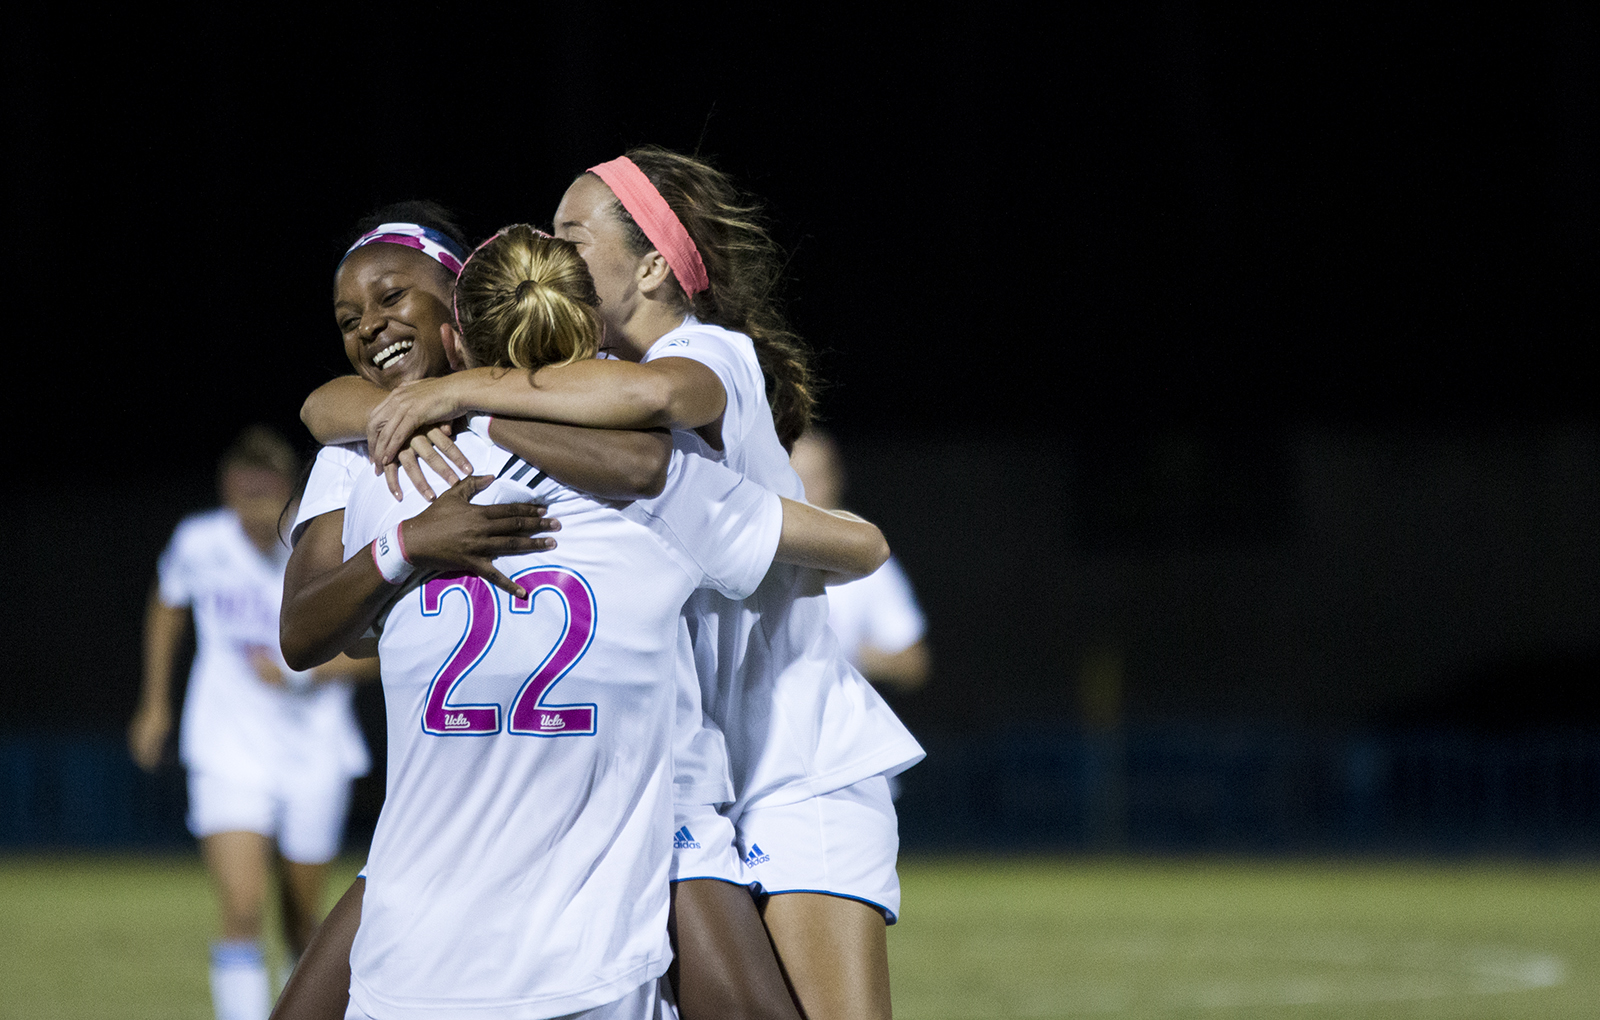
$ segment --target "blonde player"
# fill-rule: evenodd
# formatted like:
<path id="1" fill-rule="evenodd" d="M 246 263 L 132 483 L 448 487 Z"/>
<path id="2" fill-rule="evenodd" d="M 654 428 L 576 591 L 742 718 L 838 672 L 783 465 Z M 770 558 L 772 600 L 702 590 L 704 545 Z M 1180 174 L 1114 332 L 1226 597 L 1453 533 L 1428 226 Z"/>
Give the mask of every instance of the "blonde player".
<path id="1" fill-rule="evenodd" d="M 475 1016 L 654 1016 L 655 978 L 666 968 L 668 842 L 662 837 L 672 818 L 670 734 L 681 603 L 694 586 L 712 586 L 735 598 L 754 588 L 774 553 L 803 566 L 870 571 L 888 554 L 876 529 L 783 500 L 703 458 L 674 455 L 662 496 L 621 507 L 576 493 L 470 433 L 457 450 L 477 467 L 499 468 L 489 499 L 546 503 L 563 520 L 560 550 L 499 559 L 484 579 L 463 574 L 414 580 L 404 550 L 421 563 L 436 563 L 432 516 L 448 513 L 452 495 L 483 486 L 482 478 L 462 483 L 430 507 L 408 482 L 397 505 L 370 474 L 354 481 L 343 522 L 346 567 L 373 591 L 408 584 L 389 609 L 352 589 L 344 632 L 382 615 L 382 652 L 391 737 L 390 795 L 368 865 L 368 882 L 351 960 L 351 1015 L 408 1016 L 470 1009 Z M 524 230 L 505 232 L 476 256 L 490 285 L 481 304 L 463 276 L 461 320 L 470 361 L 536 366 L 592 356 L 599 328 L 582 296 L 593 294 L 573 248 Z M 509 308 L 508 318 L 555 326 L 542 330 L 497 330 L 494 309 Z"/>
<path id="2" fill-rule="evenodd" d="M 183 520 L 160 559 L 146 617 L 144 683 L 129 733 L 130 750 L 141 768 L 156 769 L 171 729 L 171 673 L 191 611 L 196 627 L 196 649 L 180 726 L 180 758 L 188 771 L 189 821 L 217 891 L 222 914 L 221 939 L 212 950 L 211 983 L 216 1013 L 221 1020 L 264 1018 L 270 1005 L 268 976 L 259 941 L 275 844 L 290 957 L 300 954 L 318 923 L 328 864 L 339 849 L 352 779 L 368 770 L 368 758 L 351 710 L 351 688 L 337 681 L 372 672 L 342 658 L 311 672 L 290 671 L 278 650 L 278 612 L 288 551 L 276 529 L 298 473 L 294 452 L 280 436 L 259 425 L 246 430 L 224 454 L 218 475 L 223 507 Z"/>
<path id="3" fill-rule="evenodd" d="M 681 945 L 687 905 L 717 915 L 737 946 L 753 941 L 737 921 L 731 883 L 746 881 L 763 891 L 762 918 L 801 1010 L 811 1017 L 888 1017 L 890 1010 L 885 927 L 898 913 L 897 831 L 887 778 L 921 759 L 921 749 L 867 682 L 845 661 L 827 625 L 822 582 L 804 571 L 775 569 L 752 597 L 740 603 L 709 592 L 695 595 L 691 617 L 703 710 L 716 737 L 726 739 L 727 782 L 707 740 L 701 760 L 679 760 L 679 827 L 676 904 Z M 784 446 L 804 431 L 812 403 L 804 354 L 770 303 L 778 261 L 751 205 L 705 162 L 649 147 L 593 168 L 570 186 L 556 213 L 555 234 L 576 244 L 594 276 L 605 326 L 603 350 L 615 360 L 580 362 L 538 372 L 531 387 L 521 376 L 468 371 L 399 388 L 372 414 L 369 439 L 375 459 L 386 463 L 421 426 L 472 410 L 602 427 L 672 427 L 678 448 L 727 465 L 777 493 L 803 498 Z"/>

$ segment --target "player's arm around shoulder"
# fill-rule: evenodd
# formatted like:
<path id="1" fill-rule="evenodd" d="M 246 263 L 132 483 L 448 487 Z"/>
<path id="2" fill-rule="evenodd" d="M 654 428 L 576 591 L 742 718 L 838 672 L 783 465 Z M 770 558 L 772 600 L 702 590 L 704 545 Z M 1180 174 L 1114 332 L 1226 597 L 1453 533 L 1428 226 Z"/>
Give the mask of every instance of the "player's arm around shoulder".
<path id="1" fill-rule="evenodd" d="M 340 444 L 360 441 L 366 438 L 368 416 L 382 401 L 387 394 L 380 387 L 357 376 L 351 375 L 335 378 L 317 388 L 304 400 L 300 413 L 301 421 L 318 441 L 325 444 Z"/>
<path id="2" fill-rule="evenodd" d="M 384 465 L 397 456 L 403 443 L 424 424 L 473 413 L 608 429 L 695 428 L 718 421 L 726 404 L 726 395 L 717 373 L 697 362 L 683 358 L 665 358 L 643 364 L 616 360 L 590 360 L 539 369 L 530 380 L 528 373 L 497 368 L 475 368 L 445 376 L 409 382 L 397 387 L 370 414 L 365 432 L 374 461 Z"/>
<path id="3" fill-rule="evenodd" d="M 370 626 L 412 570 L 470 572 L 521 598 L 527 594 L 494 566 L 496 557 L 552 549 L 555 540 L 534 536 L 559 529 L 559 522 L 545 516 L 544 507 L 526 503 L 474 504 L 471 498 L 494 481 L 491 475 L 475 475 L 459 481 L 419 514 L 387 529 L 398 532 L 398 560 L 381 569 L 376 555 L 359 552 L 344 560 L 344 511 L 332 511 L 311 520 L 302 533 L 286 569 L 280 621 L 280 642 L 286 663 L 296 670 L 314 669 L 353 645 Z"/>
<path id="4" fill-rule="evenodd" d="M 492 440 L 571 488 L 608 500 L 631 500 L 658 496 L 665 486 L 672 447 L 671 433 L 662 430 L 648 431 L 595 429 L 544 422 L 495 418 L 487 429 Z"/>

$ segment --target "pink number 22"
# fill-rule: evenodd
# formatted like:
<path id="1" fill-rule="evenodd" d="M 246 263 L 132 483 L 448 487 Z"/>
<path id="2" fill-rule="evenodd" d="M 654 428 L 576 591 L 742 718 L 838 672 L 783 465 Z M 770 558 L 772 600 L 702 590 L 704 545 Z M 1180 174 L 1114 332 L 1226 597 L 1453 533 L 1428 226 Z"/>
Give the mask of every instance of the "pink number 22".
<path id="1" fill-rule="evenodd" d="M 508 733 L 549 737 L 593 735 L 596 731 L 596 705 L 550 705 L 546 700 L 557 683 L 580 661 L 592 642 L 596 617 L 593 593 L 581 575 L 561 567 L 535 567 L 512 576 L 529 592 L 527 599 L 511 599 L 510 612 L 514 615 L 531 614 L 540 595 L 551 594 L 565 612 L 565 621 L 557 639 L 539 666 L 530 674 L 511 703 Z M 455 687 L 478 665 L 498 635 L 500 622 L 499 599 L 493 586 L 473 575 L 429 579 L 421 589 L 423 617 L 438 615 L 447 592 L 460 591 L 467 600 L 468 620 L 462 639 L 433 679 L 421 721 L 425 732 L 436 735 L 490 735 L 500 732 L 500 704 L 452 705 L 448 700 Z"/>

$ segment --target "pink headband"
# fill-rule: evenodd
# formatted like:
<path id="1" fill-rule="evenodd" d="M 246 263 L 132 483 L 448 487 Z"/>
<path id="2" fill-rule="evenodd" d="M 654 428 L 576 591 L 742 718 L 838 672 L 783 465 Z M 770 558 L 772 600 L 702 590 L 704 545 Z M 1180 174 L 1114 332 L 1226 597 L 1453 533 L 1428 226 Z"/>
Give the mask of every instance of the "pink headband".
<path id="1" fill-rule="evenodd" d="M 346 252 L 344 258 L 359 248 L 372 243 L 387 243 L 409 247 L 440 263 L 454 275 L 459 275 L 463 262 L 462 251 L 453 240 L 440 232 L 419 224 L 402 222 L 384 223 L 358 238 Z"/>
<path id="2" fill-rule="evenodd" d="M 709 286 L 703 261 L 692 239 L 677 216 L 648 178 L 627 156 L 588 168 L 607 184 L 647 238 L 663 256 L 683 289 L 691 297 Z"/>

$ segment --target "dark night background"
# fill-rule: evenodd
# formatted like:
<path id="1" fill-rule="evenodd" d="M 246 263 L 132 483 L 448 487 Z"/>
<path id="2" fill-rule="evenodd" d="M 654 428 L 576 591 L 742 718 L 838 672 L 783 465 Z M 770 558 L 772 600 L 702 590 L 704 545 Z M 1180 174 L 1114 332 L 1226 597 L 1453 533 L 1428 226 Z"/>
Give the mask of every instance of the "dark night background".
<path id="1" fill-rule="evenodd" d="M 931 737 L 1036 723 L 1093 724 L 1110 670 L 1114 716 L 1339 728 L 1447 724 L 1491 729 L 1592 726 L 1600 616 L 1600 425 L 1593 401 L 1596 39 L 1593 7 L 1575 2 L 1496 13 L 1170 3 L 1043 15 L 997 5 L 824 16 L 735 7 L 656 11 L 646 31 L 619 8 L 571 3 L 489 18 L 445 8 L 307 20 L 217 11 L 171 20 L 128 9 L 74 19 L 38 8 L 9 15 L 5 45 L 14 424 L 5 514 L 20 578 L 7 603 L 6 731 L 119 731 L 136 697 L 141 609 L 155 557 L 180 515 L 207 504 L 215 456 L 246 422 L 269 421 L 297 438 L 302 395 L 346 366 L 327 309 L 331 272 L 357 218 L 384 201 L 431 196 L 456 209 L 474 236 L 515 220 L 545 224 L 572 175 L 641 141 L 703 152 L 767 200 L 790 263 L 787 306 L 831 382 L 823 409 L 853 468 L 853 504 L 884 526 L 926 603 L 937 664 L 930 688 L 896 706 Z"/>

